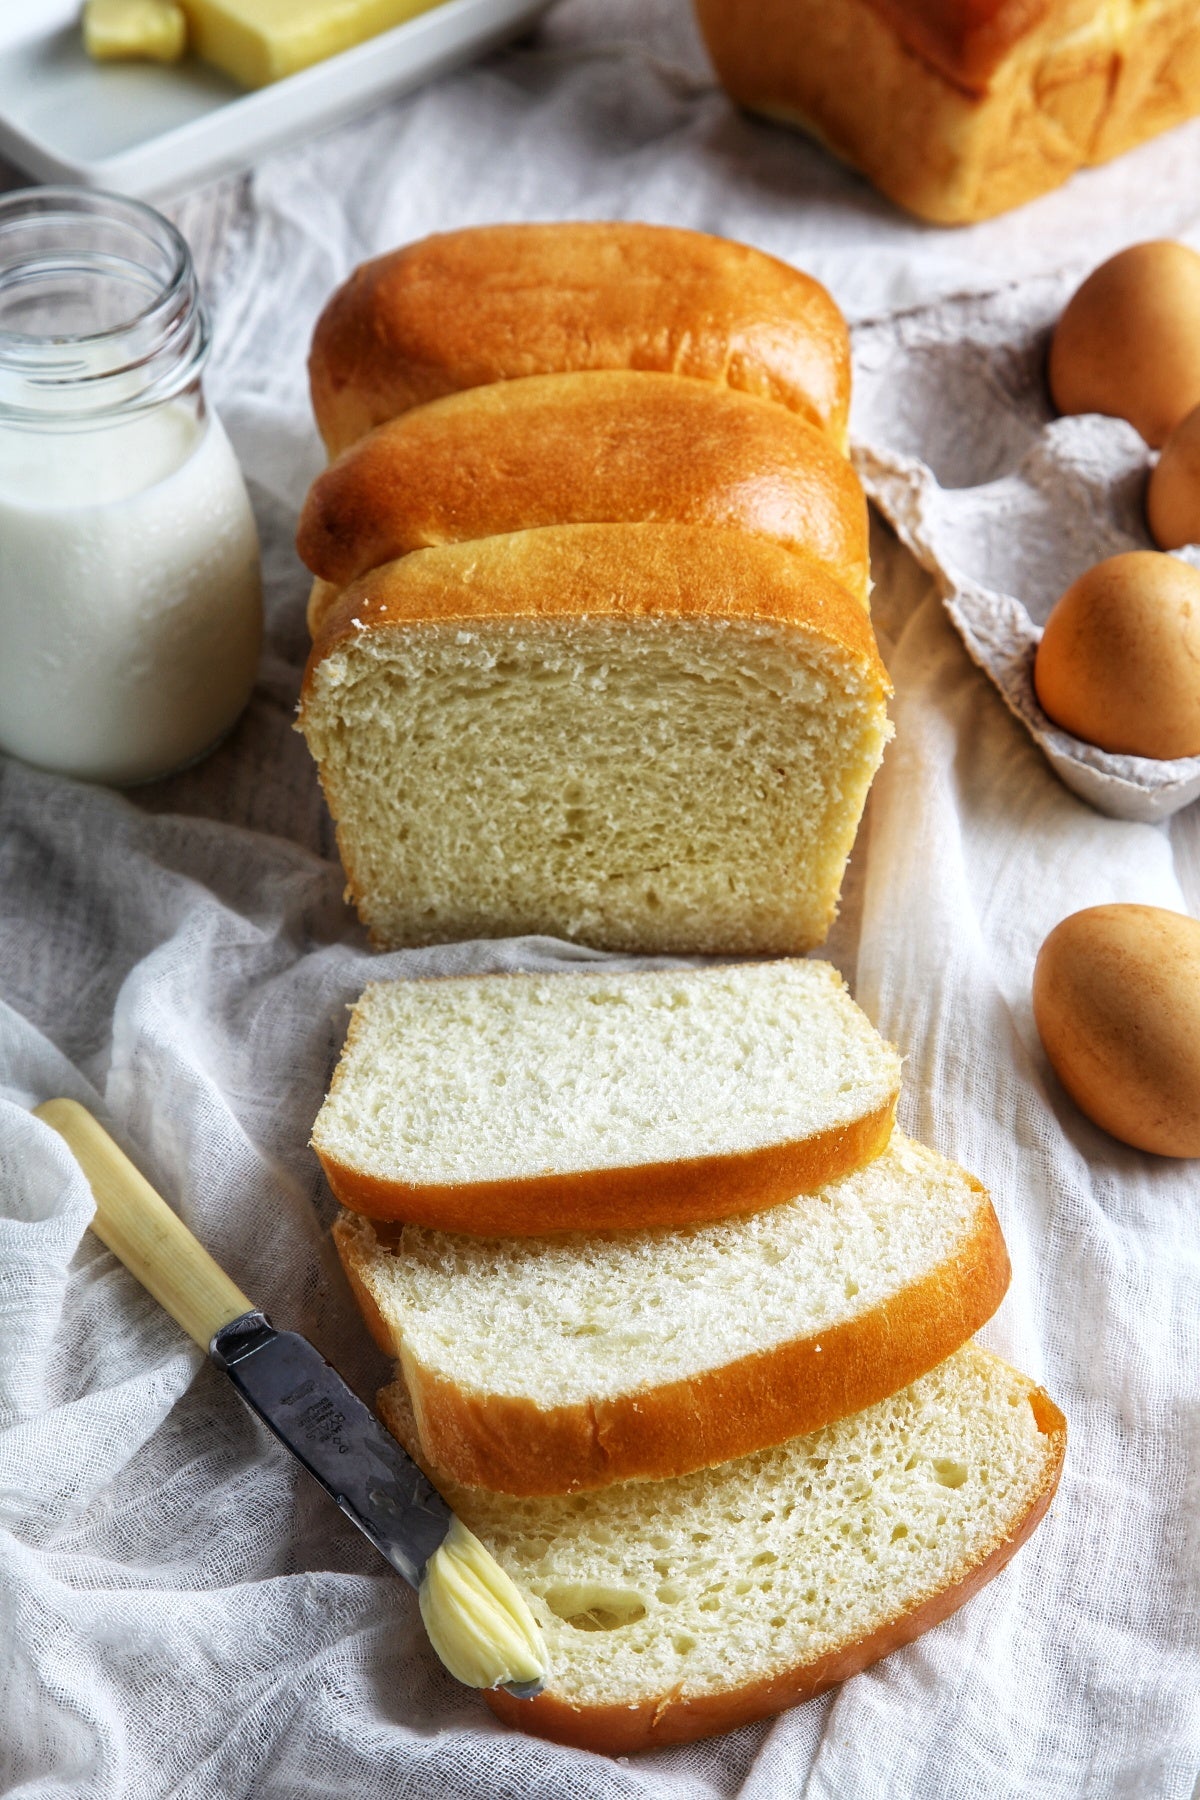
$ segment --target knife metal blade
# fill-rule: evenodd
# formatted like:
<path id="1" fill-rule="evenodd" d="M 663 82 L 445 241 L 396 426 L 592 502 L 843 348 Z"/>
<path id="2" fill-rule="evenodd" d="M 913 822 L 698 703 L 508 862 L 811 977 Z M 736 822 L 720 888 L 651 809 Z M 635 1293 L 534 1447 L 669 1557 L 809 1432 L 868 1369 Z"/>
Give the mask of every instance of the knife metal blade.
<path id="1" fill-rule="evenodd" d="M 152 1296 L 231 1379 L 245 1401 L 402 1577 L 420 1592 L 428 1564 L 447 1538 L 455 1516 L 429 1480 L 317 1350 L 298 1334 L 279 1331 L 228 1276 L 87 1109 L 67 1097 L 45 1100 L 34 1113 L 63 1139 L 84 1172 L 96 1201 L 92 1229 Z M 502 1569 L 488 1582 L 486 1547 L 473 1544 L 485 1573 L 470 1569 L 474 1585 L 493 1601 L 491 1628 L 514 1629 L 536 1639 L 537 1628 L 517 1590 L 497 1608 L 494 1589 Z M 515 1697 L 532 1699 L 543 1690 L 542 1679 L 501 1683 Z M 459 1660 L 443 1618 L 437 1626 L 444 1661 L 447 1648 Z M 436 1648 L 439 1644 L 422 1593 L 422 1614 Z M 472 1593 L 472 1580 L 459 1580 L 462 1596 Z M 535 1652 L 517 1665 L 541 1660 Z"/>
<path id="2" fill-rule="evenodd" d="M 210 1344 L 210 1359 L 228 1375 L 246 1403 L 327 1492 L 338 1506 L 410 1585 L 419 1589 L 426 1563 L 445 1538 L 453 1516 L 450 1507 L 388 1431 L 309 1341 L 295 1332 L 277 1331 L 257 1309 L 235 1319 L 216 1333 Z"/>

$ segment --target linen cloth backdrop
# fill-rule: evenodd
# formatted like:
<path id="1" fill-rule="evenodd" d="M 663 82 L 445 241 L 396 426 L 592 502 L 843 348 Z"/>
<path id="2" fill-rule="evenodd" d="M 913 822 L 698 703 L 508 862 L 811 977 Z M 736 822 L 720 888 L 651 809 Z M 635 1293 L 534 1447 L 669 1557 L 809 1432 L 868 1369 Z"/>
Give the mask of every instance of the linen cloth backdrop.
<path id="1" fill-rule="evenodd" d="M 640 217 L 739 236 L 815 271 L 856 319 L 1068 265 L 1088 266 L 1127 240 L 1195 228 L 1200 210 L 1200 131 L 1190 126 L 1006 219 L 952 233 L 909 222 L 802 138 L 738 116 L 715 87 L 683 0 L 565 0 L 524 44 L 179 205 L 217 317 L 210 392 L 244 460 L 264 541 L 269 631 L 255 698 L 238 730 L 202 767 L 124 796 L 0 761 L 0 1792 L 24 1800 L 325 1800 L 550 1800 L 799 1800 L 1115 1797 L 1191 1800 L 1200 1792 L 1200 1206 L 1196 1169 L 1128 1151 L 1086 1123 L 1051 1078 L 1031 1021 L 1029 977 L 1044 933 L 1075 907 L 1123 899 L 1200 912 L 1200 817 L 1195 806 L 1156 828 L 1107 820 L 1065 791 L 961 647 L 923 576 L 879 533 L 875 611 L 896 684 L 896 737 L 875 787 L 829 948 L 872 1018 L 906 1053 L 903 1125 L 978 1173 L 992 1189 L 1013 1256 L 1013 1289 L 983 1338 L 1047 1384 L 1072 1422 L 1066 1476 L 1048 1521 L 1006 1574 L 953 1620 L 827 1697 L 714 1742 L 612 1761 L 508 1733 L 442 1671 L 423 1640 L 414 1599 L 241 1407 L 227 1385 L 86 1230 L 91 1198 L 62 1145 L 25 1110 L 57 1092 L 93 1105 L 234 1278 L 281 1323 L 306 1331 L 365 1394 L 387 1374 L 361 1327 L 327 1239 L 334 1207 L 306 1141 L 344 1031 L 345 1008 L 368 980 L 387 975 L 580 965 L 594 952 L 542 939 L 375 956 L 344 903 L 331 829 L 293 712 L 305 652 L 305 577 L 290 545 L 296 510 L 320 460 L 302 369 L 312 323 L 326 295 L 360 258 L 438 228 L 506 218 Z"/>

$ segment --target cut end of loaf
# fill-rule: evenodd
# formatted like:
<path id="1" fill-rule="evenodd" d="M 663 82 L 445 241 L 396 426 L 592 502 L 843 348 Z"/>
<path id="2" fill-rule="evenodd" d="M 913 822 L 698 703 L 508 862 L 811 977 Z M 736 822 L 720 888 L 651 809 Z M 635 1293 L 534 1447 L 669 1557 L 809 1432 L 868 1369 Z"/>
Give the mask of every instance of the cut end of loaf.
<path id="1" fill-rule="evenodd" d="M 997 1357 L 970 1345 L 893 1397 L 809 1436 L 656 1488 L 652 1515 L 641 1484 L 624 1484 L 585 1496 L 520 1501 L 439 1482 L 452 1505 L 524 1592 L 545 1636 L 549 1666 L 546 1695 L 529 1705 L 490 1701 L 507 1724 L 614 1755 L 703 1736 L 782 1709 L 856 1672 L 949 1615 L 1004 1565 L 1050 1504 L 1065 1452 L 1065 1421 L 1047 1395 Z M 401 1440 L 413 1448 L 413 1420 L 402 1386 L 380 1394 L 380 1415 Z"/>
<path id="2" fill-rule="evenodd" d="M 884 677 L 865 618 L 846 592 L 800 555 L 738 534 L 689 527 L 575 526 L 414 553 L 348 588 L 321 630 L 305 684 L 301 721 L 338 826 L 339 847 L 361 915 L 378 947 L 545 933 L 609 948 L 646 952 L 796 954 L 817 945 L 827 932 L 867 790 L 888 736 Z"/>

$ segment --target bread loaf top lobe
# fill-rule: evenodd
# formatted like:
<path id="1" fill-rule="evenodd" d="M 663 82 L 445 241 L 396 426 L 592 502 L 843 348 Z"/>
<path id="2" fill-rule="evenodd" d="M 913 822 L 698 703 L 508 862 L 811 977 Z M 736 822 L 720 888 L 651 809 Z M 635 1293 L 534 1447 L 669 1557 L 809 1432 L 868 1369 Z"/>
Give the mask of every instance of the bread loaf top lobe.
<path id="1" fill-rule="evenodd" d="M 302 718 L 323 662 L 334 652 L 360 642 L 377 630 L 413 624 L 528 619 L 551 625 L 556 620 L 615 617 L 661 623 L 730 619 L 771 622 L 810 632 L 850 658 L 874 705 L 881 707 L 892 690 L 865 609 L 809 555 L 746 534 L 687 525 L 582 525 L 530 530 L 416 552 L 372 571 L 346 588 L 322 617 L 300 694 Z"/>
<path id="2" fill-rule="evenodd" d="M 870 5 L 887 20 L 903 44 L 934 67 L 940 74 L 969 93 L 984 93 L 997 69 L 1026 40 L 1035 40 L 1045 25 L 1056 39 L 1078 28 L 1087 30 L 1108 7 L 1103 0 L 867 0 Z"/>
<path id="3" fill-rule="evenodd" d="M 797 411 L 845 449 L 850 380 L 849 340 L 845 322 L 828 292 L 812 278 L 753 248 L 694 231 L 624 222 L 493 225 L 433 236 L 362 265 L 332 297 L 317 323 L 309 366 L 313 405 L 320 432 L 332 457 L 374 427 L 418 405 L 467 388 L 535 375 L 610 368 L 670 373 L 738 389 Z"/>
<path id="4" fill-rule="evenodd" d="M 411 410 L 365 435 L 318 477 L 306 499 L 296 539 L 300 554 L 314 574 L 338 587 L 410 551 L 537 527 L 583 523 L 689 523 L 743 530 L 807 550 L 865 606 L 869 590 L 867 505 L 855 471 L 821 431 L 800 417 L 745 394 L 678 377 L 621 370 L 535 377 L 476 388 Z"/>

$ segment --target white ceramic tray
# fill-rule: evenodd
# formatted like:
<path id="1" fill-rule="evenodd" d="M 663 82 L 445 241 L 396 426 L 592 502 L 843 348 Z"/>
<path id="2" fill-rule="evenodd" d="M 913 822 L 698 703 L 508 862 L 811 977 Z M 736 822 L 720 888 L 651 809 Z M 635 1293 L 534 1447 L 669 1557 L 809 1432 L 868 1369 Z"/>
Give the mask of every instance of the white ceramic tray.
<path id="1" fill-rule="evenodd" d="M 38 180 L 103 188 L 142 198 L 161 198 L 248 164 L 291 138 L 312 134 L 494 47 L 532 22 L 551 0 L 446 0 L 427 13 L 274 85 L 248 94 L 192 58 L 176 65 L 95 64 L 82 51 L 79 0 L 0 0 L 0 154 Z"/>

